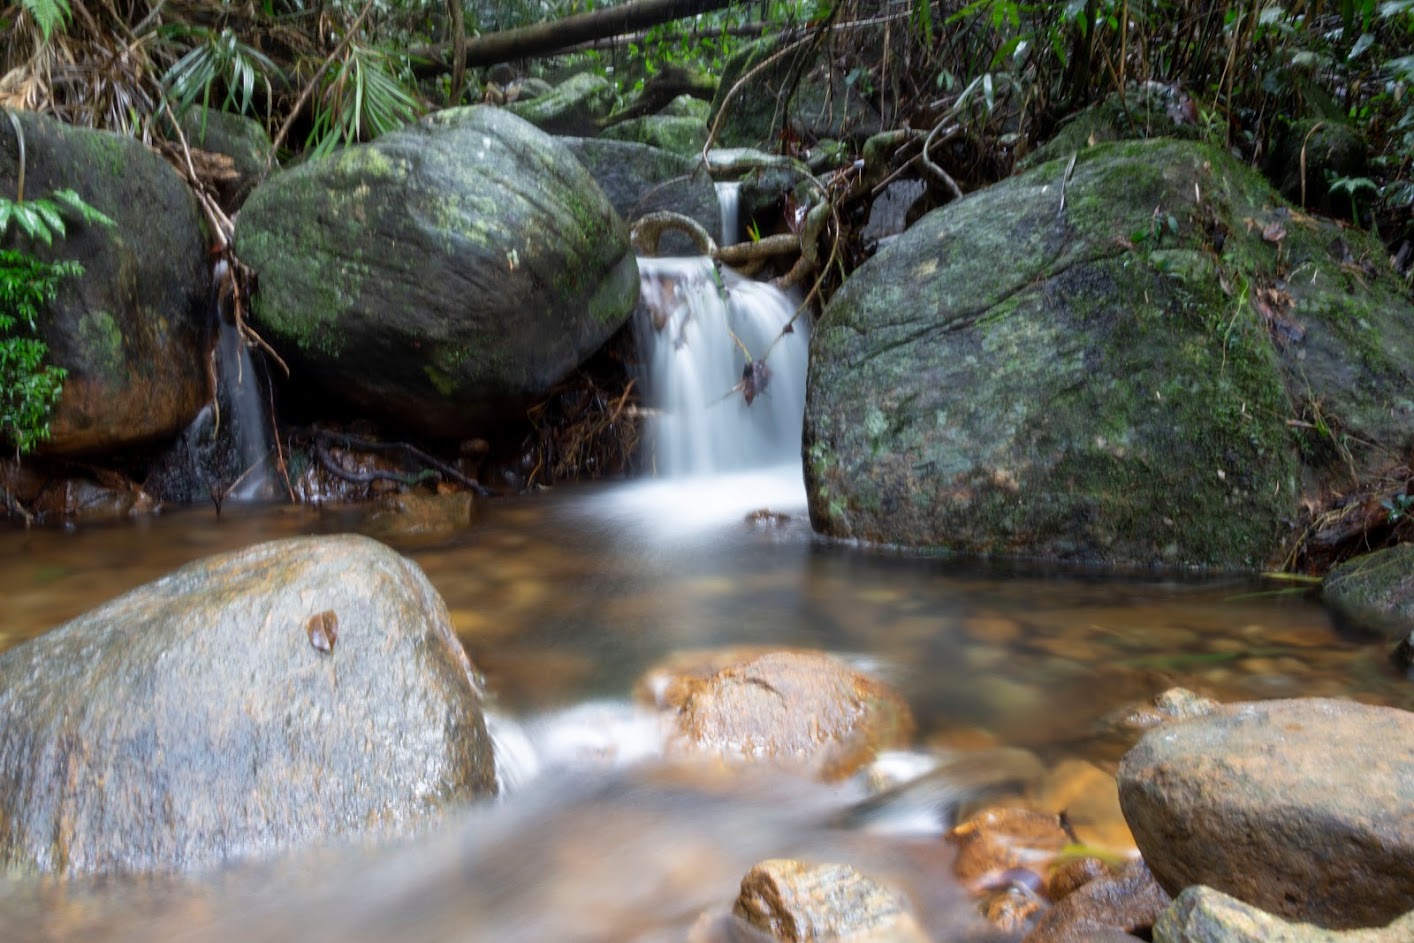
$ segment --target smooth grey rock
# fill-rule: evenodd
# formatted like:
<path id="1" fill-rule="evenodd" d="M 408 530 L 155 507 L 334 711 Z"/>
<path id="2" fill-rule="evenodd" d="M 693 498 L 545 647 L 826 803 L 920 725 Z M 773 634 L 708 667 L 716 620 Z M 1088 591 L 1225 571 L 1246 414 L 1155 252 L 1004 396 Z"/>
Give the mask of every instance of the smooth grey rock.
<path id="1" fill-rule="evenodd" d="M 1154 926 L 1154 943 L 1408 943 L 1414 939 L 1414 913 L 1408 914 L 1385 927 L 1359 930 L 1335 931 L 1304 923 L 1289 923 L 1209 887 L 1195 886 L 1185 889 Z"/>
<path id="2" fill-rule="evenodd" d="M 481 712 L 481 692 L 440 598 L 417 566 L 367 537 L 343 536 L 284 540 L 194 562 L 0 656 L 0 868 L 66 873 L 199 868 L 355 833 L 416 830 L 443 807 L 496 792 L 492 749 Z"/>

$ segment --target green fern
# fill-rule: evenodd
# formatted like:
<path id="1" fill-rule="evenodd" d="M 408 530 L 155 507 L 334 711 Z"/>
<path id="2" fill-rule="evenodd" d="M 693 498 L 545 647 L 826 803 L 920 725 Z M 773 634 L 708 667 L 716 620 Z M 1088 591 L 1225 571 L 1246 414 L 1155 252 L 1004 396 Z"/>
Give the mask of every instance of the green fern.
<path id="1" fill-rule="evenodd" d="M 71 15 L 69 0 L 20 0 L 21 5 L 40 29 L 46 44 L 56 29 L 60 31 L 66 28 Z"/>
<path id="2" fill-rule="evenodd" d="M 116 225 L 112 219 L 87 203 L 72 188 L 52 192 L 51 198 L 26 200 L 22 202 L 0 197 L 0 237 L 7 232 L 12 222 L 31 239 L 51 246 L 55 233 L 62 238 L 68 234 L 64 216 L 65 212 L 76 215 L 83 221 L 111 227 Z"/>
<path id="3" fill-rule="evenodd" d="M 11 250 L 0 250 L 0 437 L 12 443 L 18 455 L 28 452 L 50 435 L 50 415 L 61 394 L 66 372 L 63 368 L 44 364 L 49 348 L 37 334 L 41 308 L 55 299 L 58 283 L 63 279 L 81 274 L 82 268 L 74 261 L 47 263 L 26 254 Z"/>

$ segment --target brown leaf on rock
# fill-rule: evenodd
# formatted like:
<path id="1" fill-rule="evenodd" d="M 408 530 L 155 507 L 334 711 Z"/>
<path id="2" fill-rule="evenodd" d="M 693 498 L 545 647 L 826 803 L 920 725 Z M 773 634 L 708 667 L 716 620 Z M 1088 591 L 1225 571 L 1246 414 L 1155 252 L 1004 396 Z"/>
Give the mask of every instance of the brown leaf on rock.
<path id="1" fill-rule="evenodd" d="M 338 621 L 336 613 L 332 610 L 326 610 L 310 617 L 306 625 L 306 630 L 312 647 L 324 654 L 332 654 L 337 640 L 338 630 Z"/>

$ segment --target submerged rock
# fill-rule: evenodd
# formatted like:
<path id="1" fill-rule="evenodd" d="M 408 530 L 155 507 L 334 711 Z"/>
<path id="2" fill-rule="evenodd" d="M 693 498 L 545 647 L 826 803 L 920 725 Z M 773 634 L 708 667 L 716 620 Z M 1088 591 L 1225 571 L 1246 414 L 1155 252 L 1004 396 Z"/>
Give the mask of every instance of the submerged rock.
<path id="1" fill-rule="evenodd" d="M 811 864 L 791 859 L 771 859 L 757 864 L 743 879 L 733 913 L 773 939 L 788 943 L 926 943 L 928 938 L 910 911 L 905 897 L 845 864 Z"/>
<path id="2" fill-rule="evenodd" d="M 825 780 L 846 778 L 883 751 L 907 745 L 915 728 L 912 714 L 903 699 L 877 680 L 856 672 L 826 654 L 801 651 L 773 651 L 725 667 L 703 680 L 687 680 L 660 699 L 660 703 L 680 703 L 677 724 L 679 739 L 687 748 L 733 759 L 771 762 L 803 769 Z"/>
<path id="3" fill-rule="evenodd" d="M 1131 938 L 1125 935 L 1147 932 L 1170 903 L 1170 897 L 1156 882 L 1143 861 L 1135 861 L 1119 876 L 1098 878 L 1087 883 L 1064 898 L 1041 918 L 1031 932 L 1024 938 L 1023 943 L 1093 943 Z"/>
<path id="4" fill-rule="evenodd" d="M 209 395 L 206 376 L 206 335 L 212 300 L 205 239 L 196 201 L 178 173 L 136 139 L 108 132 L 71 127 L 46 116 L 20 111 L 9 113 L 24 130 L 25 197 L 42 198 L 67 187 L 117 223 L 113 228 L 81 222 L 66 212 L 66 232 L 49 246 L 29 239 L 23 247 L 43 260 L 77 260 L 85 273 L 60 281 L 57 297 L 40 323 L 40 333 L 50 349 L 48 361 L 69 371 L 51 422 L 52 437 L 41 449 L 50 454 L 92 453 L 145 443 L 179 432 L 191 422 Z M 12 123 L 0 120 L 0 193 L 14 197 L 19 171 Z"/>
<path id="5" fill-rule="evenodd" d="M 1185 889 L 1154 925 L 1154 943 L 1405 943 L 1414 938 L 1414 913 L 1408 914 L 1385 927 L 1361 930 L 1333 931 L 1310 924 L 1290 923 L 1209 887 L 1197 886 Z"/>
<path id="6" fill-rule="evenodd" d="M 1150 139 L 1082 150 L 1073 166 L 1057 160 L 932 212 L 857 271 L 829 303 L 813 335 L 804 447 L 812 524 L 829 536 L 962 552 L 1110 564 L 1257 568 L 1278 556 L 1300 514 L 1303 475 L 1316 483 L 1376 467 L 1411 446 L 1414 379 L 1414 310 L 1375 241 L 1291 211 L 1261 178 L 1219 150 L 1188 142 Z M 1345 259 L 1375 260 L 1365 271 Z M 1320 430 L 1342 428 L 1340 443 Z"/>
<path id="7" fill-rule="evenodd" d="M 458 437 L 476 433 L 492 421 L 514 421 L 530 400 L 545 393 L 623 325 L 637 297 L 638 278 L 626 228 L 588 173 L 562 144 L 506 112 L 486 106 L 441 111 L 410 127 L 283 173 L 256 190 L 242 211 L 236 239 L 241 257 L 261 273 L 253 310 L 259 330 L 297 365 L 295 376 L 313 379 L 356 406 L 430 435 Z"/>
<path id="8" fill-rule="evenodd" d="M 417 566 L 371 539 L 345 536 L 277 541 L 192 563 L 0 656 L 0 832 L 0 865 L 27 871 L 71 873 L 195 868 L 373 829 L 411 830 L 443 806 L 495 792 L 495 769 L 477 681 L 448 621 L 446 608 Z"/>
<path id="9" fill-rule="evenodd" d="M 1149 733 L 1123 759 L 1118 774 L 1121 805 L 1140 849 L 1157 879 L 1172 894 L 1197 883 L 1213 887 L 1280 916 L 1338 929 L 1383 925 L 1414 906 L 1414 713 L 1338 700 L 1312 698 L 1227 705 L 1204 717 L 1166 723 Z"/>

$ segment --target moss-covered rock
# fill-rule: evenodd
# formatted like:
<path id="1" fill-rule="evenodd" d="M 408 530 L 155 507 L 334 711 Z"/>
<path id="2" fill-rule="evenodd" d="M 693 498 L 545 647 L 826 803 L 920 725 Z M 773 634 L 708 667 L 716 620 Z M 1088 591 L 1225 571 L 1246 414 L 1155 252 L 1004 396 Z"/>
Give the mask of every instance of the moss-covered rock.
<path id="1" fill-rule="evenodd" d="M 440 112 L 407 129 L 285 172 L 255 191 L 240 216 L 236 241 L 242 258 L 261 273 L 254 318 L 265 336 L 293 358 L 297 377 L 316 380 L 362 409 L 432 435 L 461 436 L 494 419 L 517 419 L 515 410 L 565 376 L 623 324 L 637 296 L 637 270 L 624 225 L 590 175 L 563 145 L 502 109 L 475 107 Z"/>
<path id="2" fill-rule="evenodd" d="M 110 228 L 69 219 L 65 235 L 48 247 L 20 234 L 14 224 L 0 239 L 0 246 L 22 249 L 46 260 L 75 259 L 85 268 L 83 276 L 64 280 L 40 328 L 50 351 L 50 361 L 70 371 L 51 423 L 53 438 L 41 448 L 51 454 L 94 453 L 146 442 L 178 432 L 192 420 L 208 396 L 204 352 L 206 325 L 211 301 L 205 239 L 196 202 L 178 173 L 138 141 L 111 133 L 70 127 L 44 116 L 15 111 L 25 137 L 25 198 L 41 198 L 68 187 L 118 224 Z M 0 192 L 12 199 L 16 194 L 19 149 L 12 123 L 0 120 Z"/>
<path id="3" fill-rule="evenodd" d="M 584 136 L 596 133 L 599 121 L 607 116 L 613 108 L 615 95 L 612 84 L 605 77 L 592 73 L 581 73 L 564 81 L 550 92 L 507 104 L 504 109 L 551 134 Z"/>
<path id="4" fill-rule="evenodd" d="M 1024 167 L 1034 167 L 1054 159 L 1067 158 L 1073 153 L 1101 143 L 1162 137 L 1172 137 L 1192 140 L 1199 136 L 1196 107 L 1188 96 L 1178 88 L 1153 82 L 1126 89 L 1123 94 L 1115 93 L 1071 116 L 1049 140 L 1022 161 Z"/>
<path id="5" fill-rule="evenodd" d="M 621 122 L 606 129 L 601 136 L 607 139 L 640 143 L 685 156 L 700 154 L 706 142 L 708 130 L 705 122 L 701 118 L 654 115 Z"/>
<path id="6" fill-rule="evenodd" d="M 1331 191 L 1331 181 L 1342 178 L 1362 178 L 1368 173 L 1368 145 L 1356 128 L 1342 122 L 1305 119 L 1293 123 L 1287 127 L 1266 161 L 1265 172 L 1286 198 L 1296 204 L 1329 214 L 1350 217 L 1352 212 L 1352 196 L 1348 193 Z"/>
<path id="7" fill-rule="evenodd" d="M 1369 629 L 1373 629 L 1392 638 L 1405 637 L 1414 625 L 1414 544 L 1401 544 L 1394 547 L 1368 553 L 1343 563 L 1328 574 L 1323 583 L 1323 596 L 1326 603 L 1344 616 Z"/>
<path id="8" fill-rule="evenodd" d="M 650 213 L 667 210 L 687 215 L 697 221 L 714 236 L 721 231 L 721 206 L 711 177 L 701 160 L 642 144 L 598 138 L 563 138 L 563 142 L 589 171 L 622 218 L 630 223 Z M 665 254 L 693 254 L 697 251 L 690 238 L 680 232 L 668 232 L 660 245 Z"/>
<path id="9" fill-rule="evenodd" d="M 964 552 L 1116 564 L 1253 568 L 1274 560 L 1299 516 L 1302 482 L 1319 486 L 1407 453 L 1414 428 L 1414 309 L 1381 262 L 1362 269 L 1348 258 L 1383 259 L 1376 243 L 1291 211 L 1260 177 L 1218 150 L 1185 141 L 1154 140 L 1105 145 L 1082 151 L 1067 182 L 1067 161 L 1055 161 L 931 213 L 857 272 L 829 304 L 813 337 L 804 444 L 812 523 L 828 535 Z"/>
<path id="10" fill-rule="evenodd" d="M 882 129 L 877 111 L 817 53 L 813 43 L 798 47 L 772 60 L 781 50 L 785 38 L 772 36 L 744 45 L 725 65 L 711 108 L 709 127 L 719 122 L 713 145 L 717 147 L 760 147 L 771 151 L 785 128 L 798 138 L 809 141 L 827 138 L 861 141 Z M 734 88 L 749 75 L 739 89 Z"/>
<path id="11" fill-rule="evenodd" d="M 223 175 L 216 181 L 222 206 L 230 210 L 238 210 L 255 186 L 274 163 L 272 141 L 261 124 L 250 117 L 193 105 L 181 113 L 180 119 L 181 127 L 189 146 L 229 160 L 232 176 Z"/>

